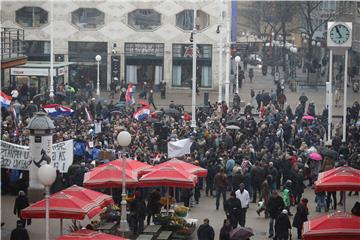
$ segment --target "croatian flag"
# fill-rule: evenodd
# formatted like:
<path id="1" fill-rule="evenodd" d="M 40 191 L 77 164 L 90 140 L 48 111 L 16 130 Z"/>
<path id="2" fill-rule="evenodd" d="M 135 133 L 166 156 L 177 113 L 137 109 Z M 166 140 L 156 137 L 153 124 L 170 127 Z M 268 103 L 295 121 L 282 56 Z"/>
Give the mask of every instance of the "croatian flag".
<path id="1" fill-rule="evenodd" d="M 133 87 L 133 85 L 131 81 L 128 85 L 128 86 L 125 97 L 126 103 L 130 104 L 134 104 L 135 102 L 132 97 Z"/>
<path id="2" fill-rule="evenodd" d="M 55 117 L 62 115 L 69 116 L 73 114 L 74 112 L 74 110 L 70 108 L 62 106 L 63 105 L 55 104 L 47 104 L 49 105 L 44 105 L 42 106 L 46 113 L 47 112 L 50 116 Z"/>
<path id="3" fill-rule="evenodd" d="M 136 120 L 140 121 L 144 120 L 148 118 L 150 114 L 150 109 L 148 108 L 145 107 L 141 108 L 136 112 L 133 115 L 133 116 Z"/>
<path id="4" fill-rule="evenodd" d="M 6 107 L 6 108 L 10 107 L 10 104 L 12 100 L 12 97 L 5 94 L 4 92 L 0 91 L 0 101 L 1 107 Z"/>
<path id="5" fill-rule="evenodd" d="M 93 120 L 91 115 L 87 107 L 85 105 L 85 111 L 88 122 L 92 122 Z"/>

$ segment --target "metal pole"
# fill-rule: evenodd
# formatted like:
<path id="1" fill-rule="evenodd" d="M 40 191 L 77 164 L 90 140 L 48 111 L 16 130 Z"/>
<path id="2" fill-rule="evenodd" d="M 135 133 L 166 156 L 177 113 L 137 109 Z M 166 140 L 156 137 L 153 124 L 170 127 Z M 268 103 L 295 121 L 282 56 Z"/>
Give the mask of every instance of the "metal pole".
<path id="1" fill-rule="evenodd" d="M 344 94 L 343 119 L 343 133 L 342 142 L 346 142 L 346 134 L 347 116 L 347 92 L 348 74 L 348 50 L 346 50 L 345 53 L 345 61 L 344 78 Z"/>
<path id="2" fill-rule="evenodd" d="M 97 87 L 96 94 L 99 98 L 100 94 L 100 86 L 99 71 L 100 61 L 97 61 Z"/>
<path id="3" fill-rule="evenodd" d="M 219 86 L 218 101 L 220 104 L 222 101 L 222 88 L 223 80 L 222 82 L 223 74 L 223 39 L 221 31 L 219 34 L 219 78 L 218 82 Z M 219 1 L 220 5 L 220 22 L 219 26 L 223 24 L 223 4 L 222 0 Z"/>
<path id="4" fill-rule="evenodd" d="M 45 186 L 45 211 L 46 227 L 46 240 L 50 240 L 49 222 L 49 202 L 50 188 L 49 186 Z"/>
<path id="5" fill-rule="evenodd" d="M 238 95 L 239 91 L 239 62 L 236 62 L 236 70 L 237 74 L 236 85 L 236 92 Z"/>
<path id="6" fill-rule="evenodd" d="M 126 168 L 126 163 L 125 150 L 125 146 L 123 149 L 122 158 L 122 192 L 121 211 L 120 230 L 124 236 L 124 234 L 127 230 L 128 231 L 127 215 L 126 210 L 126 203 L 127 205 L 126 198 L 126 185 L 125 180 L 126 174 L 125 176 Z"/>
<path id="7" fill-rule="evenodd" d="M 53 70 L 54 58 L 54 35 L 53 31 L 54 25 L 53 12 L 53 0 L 51 0 L 50 4 L 51 8 L 50 13 L 50 22 L 51 26 L 50 37 L 50 87 L 49 96 L 52 101 L 54 97 L 54 83 L 53 74 L 54 68 Z"/>
<path id="8" fill-rule="evenodd" d="M 196 127 L 196 83 L 196 69 L 197 65 L 196 60 L 197 56 L 196 37 L 195 38 L 196 32 L 196 20 L 197 16 L 195 3 L 194 2 L 194 7 L 193 12 L 194 10 L 193 29 L 193 50 L 192 52 L 193 56 L 192 62 L 193 60 L 192 79 L 192 116 L 191 127 L 194 128 Z"/>
<path id="9" fill-rule="evenodd" d="M 328 114 L 328 144 L 331 144 L 331 132 L 332 114 L 332 105 L 333 101 L 332 96 L 332 76 L 333 54 L 332 50 L 330 50 L 329 68 L 329 97 Z"/>
<path id="10" fill-rule="evenodd" d="M 64 235 L 63 234 L 63 220 L 61 217 L 60 222 L 60 236 Z"/>
<path id="11" fill-rule="evenodd" d="M 225 88 L 225 99 L 227 106 L 229 106 L 230 100 L 229 96 L 230 92 L 230 51 L 230 26 L 229 13 L 228 4 L 226 7 L 226 65 Z"/>

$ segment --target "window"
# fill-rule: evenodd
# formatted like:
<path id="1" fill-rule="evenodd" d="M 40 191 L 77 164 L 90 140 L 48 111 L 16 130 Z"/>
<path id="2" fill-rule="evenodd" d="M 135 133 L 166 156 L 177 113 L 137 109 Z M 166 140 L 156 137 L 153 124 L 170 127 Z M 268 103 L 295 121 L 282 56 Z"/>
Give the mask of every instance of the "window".
<path id="1" fill-rule="evenodd" d="M 29 61 L 50 61 L 50 41 L 35 41 L 27 40 L 29 41 L 24 41 L 24 54 L 29 57 L 28 58 Z"/>
<path id="2" fill-rule="evenodd" d="M 173 44 L 173 63 L 172 82 L 172 86 L 177 87 L 192 87 L 192 58 L 193 50 L 192 45 L 182 44 Z M 196 53 L 197 57 L 197 65 L 196 74 L 197 84 L 201 87 L 212 87 L 212 45 L 203 45 L 199 44 L 201 45 L 197 45 Z"/>
<path id="3" fill-rule="evenodd" d="M 157 27 L 161 25 L 161 15 L 157 12 L 151 9 L 138 9 L 133 11 L 128 14 L 128 24 L 132 27 L 137 30 L 153 30 L 157 28 Z"/>
<path id="4" fill-rule="evenodd" d="M 22 26 L 25 27 L 39 27 L 43 25 L 48 23 L 48 12 L 43 9 L 39 7 L 24 7 L 16 11 L 16 22 Z"/>
<path id="5" fill-rule="evenodd" d="M 94 29 L 99 27 L 100 26 L 104 25 L 105 21 L 105 14 L 99 10 L 95 8 L 80 8 L 73 12 L 72 13 L 72 23 L 81 29 Z"/>
<path id="6" fill-rule="evenodd" d="M 176 26 L 184 30 L 191 30 L 193 29 L 194 11 L 189 9 L 188 10 L 184 10 L 176 15 Z M 197 30 L 202 30 L 208 26 L 209 24 L 210 19 L 209 15 L 204 12 L 200 10 L 197 10 L 197 17 L 196 22 Z"/>

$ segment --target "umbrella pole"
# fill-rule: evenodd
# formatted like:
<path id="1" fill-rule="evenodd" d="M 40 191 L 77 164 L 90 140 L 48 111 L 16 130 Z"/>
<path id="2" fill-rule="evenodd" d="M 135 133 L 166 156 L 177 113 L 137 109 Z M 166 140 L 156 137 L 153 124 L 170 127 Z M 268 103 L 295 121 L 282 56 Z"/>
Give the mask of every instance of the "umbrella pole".
<path id="1" fill-rule="evenodd" d="M 343 210 L 345 214 L 346 211 L 346 191 L 343 191 Z"/>
<path id="2" fill-rule="evenodd" d="M 64 235 L 63 234 L 63 220 L 61 217 L 60 222 L 60 236 Z"/>
<path id="3" fill-rule="evenodd" d="M 167 215 L 169 215 L 169 196 L 170 198 L 169 191 L 169 186 L 167 186 Z"/>

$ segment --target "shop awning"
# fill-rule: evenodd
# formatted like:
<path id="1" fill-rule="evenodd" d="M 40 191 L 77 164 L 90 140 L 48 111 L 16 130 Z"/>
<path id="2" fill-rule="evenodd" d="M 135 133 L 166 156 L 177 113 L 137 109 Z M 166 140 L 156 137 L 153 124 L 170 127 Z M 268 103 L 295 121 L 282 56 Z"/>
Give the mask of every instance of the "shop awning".
<path id="1" fill-rule="evenodd" d="M 20 76 L 48 76 L 49 74 L 50 66 L 50 62 L 35 62 L 29 61 L 25 64 L 20 66 L 21 67 L 11 68 L 11 75 Z M 54 62 L 53 66 L 54 72 L 54 76 L 60 76 L 65 74 L 65 67 L 76 63 L 72 62 Z"/>

